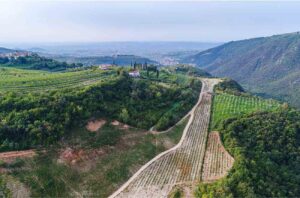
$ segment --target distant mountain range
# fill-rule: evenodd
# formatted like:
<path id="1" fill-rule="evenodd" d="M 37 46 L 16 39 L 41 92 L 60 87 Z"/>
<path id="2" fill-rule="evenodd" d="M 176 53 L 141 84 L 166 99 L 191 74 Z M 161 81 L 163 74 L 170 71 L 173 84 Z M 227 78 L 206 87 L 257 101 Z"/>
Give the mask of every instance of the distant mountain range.
<path id="1" fill-rule="evenodd" d="M 11 53 L 19 51 L 22 51 L 20 50 L 15 50 L 6 48 L 0 47 L 0 54 Z"/>
<path id="2" fill-rule="evenodd" d="M 79 43 L 36 43 L 32 44 L 28 43 L 27 44 L 21 43 L 14 43 L 3 45 L 12 48 L 22 48 L 22 49 L 38 53 L 39 55 L 49 57 L 55 56 L 76 57 L 102 57 L 106 56 L 127 55 L 133 55 L 148 58 L 152 60 L 156 61 L 162 64 L 167 65 L 174 63 L 178 63 L 178 60 L 184 57 L 189 56 L 210 48 L 220 45 L 222 43 L 198 42 L 159 42 L 161 41 L 152 42 L 101 42 Z"/>
<path id="3" fill-rule="evenodd" d="M 183 62 L 187 62 L 195 64 L 200 67 L 217 76 L 224 76 L 232 78 L 242 84 L 247 89 L 262 96 L 272 97 L 286 101 L 297 107 L 300 107 L 300 35 L 298 32 L 292 33 L 237 41 L 230 42 L 214 48 L 209 49 L 184 59 Z"/>

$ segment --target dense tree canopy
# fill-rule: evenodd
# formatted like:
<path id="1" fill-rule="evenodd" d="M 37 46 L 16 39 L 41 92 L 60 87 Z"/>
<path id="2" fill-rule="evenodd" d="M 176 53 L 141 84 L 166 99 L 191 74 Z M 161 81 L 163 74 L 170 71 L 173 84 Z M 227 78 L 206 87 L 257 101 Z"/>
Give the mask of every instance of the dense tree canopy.
<path id="1" fill-rule="evenodd" d="M 0 57 L 0 64 L 7 67 L 16 67 L 28 69 L 44 70 L 57 71 L 64 70 L 70 68 L 80 67 L 83 66 L 81 63 L 76 63 L 68 64 L 65 62 L 61 62 L 48 58 L 42 57 L 36 54 L 31 54 L 33 55 L 27 56 L 14 58 Z"/>
<path id="2" fill-rule="evenodd" d="M 164 129 L 175 123 L 186 113 L 190 110 L 197 100 L 201 85 L 200 81 L 191 80 L 190 84 L 182 85 L 173 84 L 166 86 L 161 82 L 157 83 L 146 79 L 135 79 L 129 78 L 125 71 L 124 73 L 103 83 L 75 89 L 68 89 L 39 93 L 31 93 L 19 95 L 18 93 L 14 92 L 3 95 L 0 101 L 0 150 L 6 150 L 27 148 L 39 145 L 48 145 L 60 139 L 67 130 L 78 125 L 83 124 L 92 117 L 99 116 L 120 120 L 134 126 L 147 129 L 156 124 L 158 129 Z"/>
<path id="3" fill-rule="evenodd" d="M 197 191 L 197 197 L 290 197 L 300 197 L 300 113 L 294 110 L 283 109 L 277 112 L 269 112 L 257 113 L 237 118 L 227 120 L 224 124 L 221 133 L 225 146 L 235 158 L 235 164 L 227 177 L 220 181 L 212 184 L 201 184 Z"/>

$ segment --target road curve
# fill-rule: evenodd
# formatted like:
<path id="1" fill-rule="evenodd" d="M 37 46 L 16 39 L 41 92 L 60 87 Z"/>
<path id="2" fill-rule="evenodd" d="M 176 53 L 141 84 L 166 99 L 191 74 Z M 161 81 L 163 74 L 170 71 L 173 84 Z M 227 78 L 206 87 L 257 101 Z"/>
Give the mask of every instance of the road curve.
<path id="1" fill-rule="evenodd" d="M 209 125 L 212 95 L 214 85 L 221 81 L 217 79 L 201 78 L 202 88 L 197 105 L 193 109 L 188 123 L 185 128 L 180 142 L 174 147 L 160 154 L 147 163 L 128 180 L 125 184 L 109 197 L 110 198 L 120 197 L 121 198 L 138 198 L 142 197 L 147 198 L 153 197 L 160 198 L 167 197 L 168 193 L 171 191 L 172 187 L 178 184 L 187 184 L 199 182 L 201 179 L 202 168 L 203 164 Z"/>

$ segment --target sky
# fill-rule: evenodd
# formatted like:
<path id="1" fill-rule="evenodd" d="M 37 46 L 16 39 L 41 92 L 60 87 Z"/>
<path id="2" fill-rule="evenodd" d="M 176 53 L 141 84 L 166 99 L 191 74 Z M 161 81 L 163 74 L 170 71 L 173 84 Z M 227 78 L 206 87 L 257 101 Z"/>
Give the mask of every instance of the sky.
<path id="1" fill-rule="evenodd" d="M 175 2 L 167 1 L 161 2 L 157 1 L 153 2 L 128 2 L 124 1 L 120 2 L 78 1 L 5 1 L 0 1 L 0 42 L 91 42 L 114 41 L 190 41 L 213 42 L 222 42 L 292 32 L 300 31 L 300 2 L 213 2 L 209 1 L 199 2 Z"/>

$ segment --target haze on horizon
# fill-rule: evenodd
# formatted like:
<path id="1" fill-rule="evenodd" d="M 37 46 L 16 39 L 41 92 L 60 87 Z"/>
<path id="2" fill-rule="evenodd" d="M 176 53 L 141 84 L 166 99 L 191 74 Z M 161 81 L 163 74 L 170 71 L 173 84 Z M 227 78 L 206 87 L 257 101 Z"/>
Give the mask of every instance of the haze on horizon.
<path id="1" fill-rule="evenodd" d="M 292 32 L 299 31 L 300 11 L 300 2 L 102 2 L 92 1 L 88 2 L 78 1 L 57 1 L 53 2 L 27 1 L 23 2 L 9 1 L 0 1 L 0 24 L 2 31 L 0 31 L 0 43 L 8 43 L 19 42 L 23 43 L 32 42 L 91 42 L 114 41 L 187 41 L 220 42 Z"/>

